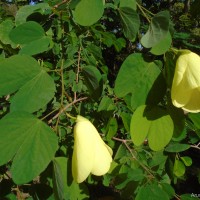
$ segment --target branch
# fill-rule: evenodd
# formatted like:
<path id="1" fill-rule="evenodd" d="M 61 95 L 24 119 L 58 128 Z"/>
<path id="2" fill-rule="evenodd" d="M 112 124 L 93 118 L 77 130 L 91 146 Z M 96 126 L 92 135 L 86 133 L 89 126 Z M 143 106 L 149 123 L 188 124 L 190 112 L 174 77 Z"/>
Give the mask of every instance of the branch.
<path id="1" fill-rule="evenodd" d="M 131 140 L 127 140 L 114 137 L 111 139 L 115 139 L 114 140 L 122 142 L 126 147 L 130 153 L 133 159 L 135 159 L 139 164 L 150 176 L 150 177 L 154 177 L 154 176 L 150 171 L 144 164 L 139 161 L 133 153 L 131 149 L 127 143 L 128 142 L 133 141 Z"/>
<path id="2" fill-rule="evenodd" d="M 78 102 L 82 101 L 87 99 L 89 97 L 84 97 L 82 98 L 76 99 L 72 102 L 68 104 L 57 113 L 53 118 L 48 121 L 48 124 L 52 123 L 53 120 L 57 118 L 71 106 L 77 103 Z"/>
<path id="3" fill-rule="evenodd" d="M 200 142 L 196 145 L 190 145 L 191 148 L 194 148 L 200 150 Z"/>

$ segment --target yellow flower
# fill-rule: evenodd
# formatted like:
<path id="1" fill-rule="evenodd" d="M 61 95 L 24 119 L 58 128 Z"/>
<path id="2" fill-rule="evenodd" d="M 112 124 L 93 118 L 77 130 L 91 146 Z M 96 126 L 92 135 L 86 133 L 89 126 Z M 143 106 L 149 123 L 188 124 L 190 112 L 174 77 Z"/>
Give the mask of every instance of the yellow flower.
<path id="1" fill-rule="evenodd" d="M 172 102 L 176 107 L 181 108 L 185 111 L 195 113 L 200 112 L 200 57 L 196 54 L 195 53 L 186 51 L 185 53 L 181 54 L 178 58 L 176 62 L 175 74 L 174 75 L 171 92 Z"/>
<path id="2" fill-rule="evenodd" d="M 104 143 L 104 142 L 101 138 L 98 132 L 91 122 L 85 118 L 81 116 L 77 116 L 76 124 L 74 128 L 74 149 L 72 159 L 72 174 L 74 179 L 77 183 L 81 183 L 82 182 L 88 177 L 90 173 L 99 176 L 106 174 L 109 171 L 111 162 L 112 162 L 112 149 Z"/>

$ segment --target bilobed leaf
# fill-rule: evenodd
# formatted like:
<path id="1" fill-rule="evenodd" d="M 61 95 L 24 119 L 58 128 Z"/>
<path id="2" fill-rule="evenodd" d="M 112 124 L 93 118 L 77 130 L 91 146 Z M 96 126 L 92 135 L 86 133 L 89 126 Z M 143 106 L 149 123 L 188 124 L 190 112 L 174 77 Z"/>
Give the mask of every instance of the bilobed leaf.
<path id="1" fill-rule="evenodd" d="M 136 11 L 133 8 L 129 7 L 120 7 L 118 10 L 118 11 L 120 15 L 123 28 L 124 35 L 130 40 L 134 40 L 138 32 L 140 24 L 140 20 L 138 15 Z"/>
<path id="2" fill-rule="evenodd" d="M 28 16 L 35 12 L 40 12 L 38 13 L 43 14 L 49 13 L 51 12 L 51 8 L 48 3 L 40 3 L 33 6 L 31 5 L 27 5 L 21 6 L 17 12 L 16 16 L 15 17 L 15 21 L 17 27 L 19 25 L 25 23 Z"/>
<path id="3" fill-rule="evenodd" d="M 163 39 L 162 38 L 160 42 L 151 48 L 150 52 L 155 55 L 161 55 L 165 53 L 170 47 L 172 42 L 172 38 L 169 31 L 168 32 L 167 34 Z"/>
<path id="4" fill-rule="evenodd" d="M 11 40 L 17 44 L 20 44 L 21 48 L 19 54 L 34 55 L 46 51 L 50 48 L 51 40 L 50 38 L 45 35 L 45 32 L 43 28 L 40 24 L 37 23 L 32 21 L 28 21 L 20 25 L 15 28 L 10 32 L 10 36 Z"/>
<path id="5" fill-rule="evenodd" d="M 38 62 L 30 56 L 21 55 L 17 55 L 6 59 L 0 62 L 0 71 L 1 69 L 0 78 L 0 95 L 7 95 L 19 90 L 14 96 L 11 101 L 11 111 L 21 110 L 26 111 L 31 113 L 36 111 L 43 107 L 53 98 L 55 91 L 55 85 L 53 79 L 45 72 L 43 68 L 39 66 Z"/>
<path id="6" fill-rule="evenodd" d="M 162 11 L 158 13 L 153 17 L 148 30 L 146 34 L 142 37 L 141 42 L 144 47 L 149 48 L 153 47 L 159 43 L 163 38 L 165 38 L 169 30 L 169 28 L 170 16 L 168 11 Z"/>
<path id="7" fill-rule="evenodd" d="M 115 86 L 114 90 L 116 95 L 119 97 L 125 97 L 127 94 L 131 93 L 131 106 L 133 110 L 137 108 L 138 106 L 146 104 L 156 104 L 162 99 L 166 89 L 165 82 L 163 75 L 162 75 L 160 70 L 156 63 L 157 62 L 149 62 L 145 61 L 142 55 L 143 54 L 136 53 L 134 54 L 129 55 L 123 63 L 120 69 L 115 82 Z"/>
<path id="8" fill-rule="evenodd" d="M 65 200 L 81 200 L 89 197 L 88 195 L 88 191 L 84 184 L 78 184 L 74 181 L 73 181 L 71 173 L 71 164 L 69 160 L 65 157 L 55 157 L 53 161 L 53 184 L 55 199 L 58 200 L 64 199 Z"/>
<path id="9" fill-rule="evenodd" d="M 103 84 L 102 82 L 102 78 L 101 74 L 97 68 L 93 66 L 89 65 L 82 68 L 82 73 L 84 77 L 84 80 L 90 94 L 90 96 L 96 100 L 101 96 Z"/>
<path id="10" fill-rule="evenodd" d="M 139 106 L 141 107 L 137 108 L 132 117 L 130 127 L 130 131 L 131 137 L 133 141 L 133 143 L 137 146 L 141 145 L 147 137 L 150 127 L 151 123 L 143 114 L 146 107 L 145 105 L 143 106 Z"/>
<path id="11" fill-rule="evenodd" d="M 17 46 L 14 42 L 13 43 L 9 37 L 9 34 L 10 32 L 13 28 L 14 24 L 12 20 L 10 19 L 8 19 L 4 21 L 0 24 L 0 41 L 4 44 L 9 44 L 14 48 L 18 47 Z"/>
<path id="12" fill-rule="evenodd" d="M 10 33 L 10 36 L 11 40 L 17 44 L 26 44 L 31 42 L 42 38 L 45 34 L 44 30 L 41 25 L 37 23 L 32 21 L 27 21 L 29 22 L 26 22 L 13 29 Z"/>
<path id="13" fill-rule="evenodd" d="M 80 0 L 82 1 L 78 2 L 75 8 L 74 15 L 75 21 L 79 24 L 83 26 L 90 26 L 98 21 L 102 16 L 104 11 L 104 7 L 103 2 L 102 0 Z"/>
<path id="14" fill-rule="evenodd" d="M 149 143 L 149 147 L 154 151 L 158 151 L 164 148 L 169 142 L 172 137 L 173 133 L 173 128 L 174 128 L 172 119 L 171 118 L 166 111 L 156 106 L 152 108 L 143 105 L 143 106 L 138 107 L 134 113 L 131 120 L 130 131 L 132 140 L 135 145 L 141 145 L 147 137 Z"/>
<path id="15" fill-rule="evenodd" d="M 53 98 L 55 91 L 55 85 L 53 79 L 43 70 L 41 70 L 34 78 L 29 81 L 22 87 L 20 89 L 16 94 L 11 101 L 11 111 L 23 110 L 32 113 L 38 110 L 43 107 Z"/>
<path id="16" fill-rule="evenodd" d="M 14 92 L 24 85 L 25 83 L 37 75 L 41 70 L 36 60 L 31 57 L 23 55 L 16 55 L 9 58 L 5 59 L 1 62 L 0 63 L 0 72 L 1 70 L 0 77 L 0 96 L 2 95 L 6 95 Z"/>
<path id="17" fill-rule="evenodd" d="M 33 55 L 37 55 L 36 54 L 44 52 L 50 49 L 51 39 L 46 36 L 43 37 L 39 39 L 22 46 L 21 51 L 20 49 L 19 54 Z"/>
<path id="18" fill-rule="evenodd" d="M 22 112 L 13 112 L 8 114 L 4 118 L 0 120 L 0 157 L 0 165 L 6 164 L 8 161 L 13 160 L 11 168 L 11 172 L 13 180 L 16 184 L 21 184 L 26 183 L 30 181 L 40 174 L 46 168 L 49 163 L 53 158 L 58 146 L 57 138 L 53 130 L 40 120 L 36 118 L 32 115 L 28 113 Z"/>

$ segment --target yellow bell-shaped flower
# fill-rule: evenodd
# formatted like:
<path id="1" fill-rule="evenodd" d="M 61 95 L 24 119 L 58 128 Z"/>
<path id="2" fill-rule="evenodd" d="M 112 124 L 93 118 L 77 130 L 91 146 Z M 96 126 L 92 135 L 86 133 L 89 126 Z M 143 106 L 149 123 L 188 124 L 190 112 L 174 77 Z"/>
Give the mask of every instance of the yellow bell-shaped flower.
<path id="1" fill-rule="evenodd" d="M 200 112 L 200 57 L 196 54 L 195 53 L 186 51 L 185 53 L 181 54 L 178 58 L 176 62 L 175 74 L 174 75 L 171 92 L 171 96 L 173 105 L 179 108 L 181 108 L 185 111 L 195 113 Z"/>
<path id="2" fill-rule="evenodd" d="M 104 142 L 101 138 L 98 132 L 91 122 L 85 118 L 81 116 L 77 116 L 76 124 L 74 128 L 74 147 L 72 159 L 72 174 L 74 179 L 77 183 L 81 183 L 82 182 L 88 177 L 90 173 L 94 175 L 99 176 L 106 174 L 109 171 L 112 160 L 112 149 L 104 143 Z"/>

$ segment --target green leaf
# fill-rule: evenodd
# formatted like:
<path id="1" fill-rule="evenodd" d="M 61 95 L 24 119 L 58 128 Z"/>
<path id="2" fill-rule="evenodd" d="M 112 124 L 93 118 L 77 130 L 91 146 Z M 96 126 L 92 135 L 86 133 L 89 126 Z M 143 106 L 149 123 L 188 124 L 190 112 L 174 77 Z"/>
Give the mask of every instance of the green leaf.
<path id="1" fill-rule="evenodd" d="M 130 93 L 132 94 L 131 101 L 131 105 L 132 109 L 136 109 L 139 106 L 145 104 L 156 104 L 162 99 L 166 89 L 165 82 L 164 78 L 159 68 L 155 62 L 146 62 L 143 57 L 142 54 L 137 53 L 129 55 L 123 63 L 120 69 L 115 82 L 115 86 L 114 90 L 116 95 L 121 98 L 121 97 L 125 97 L 126 95 Z"/>
<path id="2" fill-rule="evenodd" d="M 191 166 L 192 164 L 192 159 L 191 158 L 187 156 L 182 156 L 184 157 L 180 157 L 183 162 L 185 165 L 186 166 Z"/>
<path id="3" fill-rule="evenodd" d="M 98 107 L 98 112 L 105 111 L 112 111 L 116 108 L 115 107 L 113 100 L 107 96 L 104 96 L 101 101 Z"/>
<path id="4" fill-rule="evenodd" d="M 167 34 L 163 39 L 162 38 L 160 42 L 151 48 L 150 52 L 155 55 L 160 55 L 164 54 L 167 50 L 169 50 L 170 47 L 172 42 L 172 38 L 170 33 L 169 30 Z"/>
<path id="5" fill-rule="evenodd" d="M 31 57 L 23 55 L 16 55 L 4 60 L 0 64 L 0 71 L 1 69 L 0 78 L 0 95 L 5 95 L 10 94 L 18 90 L 19 90 L 14 96 L 11 101 L 11 111 L 21 110 L 29 112 L 34 112 L 42 108 L 54 97 L 55 89 L 55 85 L 53 79 L 45 72 L 43 68 L 41 68 L 36 60 Z"/>
<path id="6" fill-rule="evenodd" d="M 76 5 L 75 9 L 74 13 L 73 13 L 75 21 L 79 24 L 83 26 L 90 26 L 98 21 L 102 16 L 104 11 L 104 7 L 103 2 L 102 0 L 82 0 Z"/>
<path id="7" fill-rule="evenodd" d="M 97 68 L 93 66 L 89 65 L 82 68 L 82 73 L 84 77 L 84 80 L 90 94 L 90 96 L 96 100 L 101 96 L 103 87 L 102 77 L 101 74 Z"/>
<path id="8" fill-rule="evenodd" d="M 174 196 L 175 194 L 174 188 L 170 185 L 166 183 L 161 183 L 162 188 L 168 195 L 171 200 Z"/>
<path id="9" fill-rule="evenodd" d="M 169 200 L 169 198 L 166 192 L 164 191 L 159 187 L 155 184 L 151 184 L 153 185 L 145 185 L 141 187 L 135 199 L 136 200 L 160 200 L 162 196 L 162 200 Z"/>
<path id="10" fill-rule="evenodd" d="M 190 145 L 188 144 L 172 143 L 170 143 L 165 149 L 165 151 L 170 152 L 181 152 L 186 150 L 190 148 Z"/>
<path id="11" fill-rule="evenodd" d="M 53 180 L 55 199 L 58 200 L 81 200 L 89 197 L 88 191 L 85 185 L 83 184 L 78 184 L 72 179 L 71 164 L 69 160 L 67 158 L 63 157 L 56 157 L 53 161 Z"/>
<path id="12" fill-rule="evenodd" d="M 26 44 L 31 42 L 42 38 L 45 34 L 44 30 L 41 25 L 37 23 L 32 21 L 27 21 L 29 22 L 26 22 L 13 29 L 10 33 L 10 36 L 11 40 L 17 44 Z"/>
<path id="13" fill-rule="evenodd" d="M 44 52 L 50 49 L 52 47 L 50 46 L 52 41 L 51 40 L 51 39 L 45 36 L 44 37 L 34 41 L 22 46 L 21 51 L 20 49 L 19 54 L 34 55 Z"/>
<path id="14" fill-rule="evenodd" d="M 136 10 L 137 6 L 136 4 L 136 0 L 120 0 L 120 7 L 128 7 L 134 9 L 132 10 Z"/>
<path id="15" fill-rule="evenodd" d="M 31 5 L 27 5 L 21 6 L 17 12 L 16 17 L 15 15 L 15 20 L 16 26 L 17 26 L 26 22 L 27 17 L 35 12 L 39 12 L 41 14 L 45 14 L 50 13 L 52 8 L 50 7 L 48 3 L 40 3 L 33 6 Z"/>
<path id="16" fill-rule="evenodd" d="M 172 137 L 174 128 L 172 119 L 171 118 L 166 111 L 156 106 L 152 108 L 143 105 L 143 106 L 138 107 L 134 113 L 131 120 L 130 131 L 131 137 L 135 145 L 141 145 L 147 137 L 149 143 L 149 147 L 154 151 L 158 151 L 162 149 L 168 144 Z"/>
<path id="17" fill-rule="evenodd" d="M 25 83 L 37 75 L 41 70 L 36 60 L 31 57 L 22 55 L 15 55 L 0 62 L 0 72 L 1 70 L 0 77 L 0 96 L 9 94 L 14 92 L 24 85 Z"/>
<path id="18" fill-rule="evenodd" d="M 189 117 L 192 121 L 198 130 L 199 128 L 200 130 L 200 113 L 189 113 L 188 115 Z"/>
<path id="19" fill-rule="evenodd" d="M 22 24 L 15 28 L 10 32 L 10 36 L 11 40 L 17 44 L 20 44 L 21 48 L 19 54 L 34 55 L 46 51 L 50 48 L 51 40 L 49 37 L 45 36 L 45 32 L 43 28 L 40 24 L 37 23 L 32 21 L 29 21 Z"/>
<path id="20" fill-rule="evenodd" d="M 8 19 L 4 21 L 0 24 L 0 41 L 4 44 L 9 44 L 14 48 L 18 47 L 17 46 L 16 44 L 12 42 L 9 36 L 10 31 L 13 29 L 14 24 L 12 20 Z"/>
<path id="21" fill-rule="evenodd" d="M 140 21 L 139 17 L 137 13 L 133 8 L 129 7 L 120 7 L 118 10 L 119 14 L 120 14 L 123 30 L 125 36 L 130 40 L 135 40 L 137 34 L 140 26 Z"/>
<path id="22" fill-rule="evenodd" d="M 130 133 L 130 126 L 131 118 L 131 114 L 129 113 L 123 112 L 121 113 L 120 114 L 120 118 L 121 116 L 124 127 L 128 133 L 129 131 Z"/>
<path id="23" fill-rule="evenodd" d="M 58 146 L 57 142 L 57 138 L 55 134 L 50 127 L 49 127 L 44 123 L 36 118 L 32 115 L 24 112 L 14 112 L 7 114 L 4 118 L 0 120 L 0 157 L 0 165 L 6 164 L 8 162 L 12 159 L 13 161 L 11 168 L 11 172 L 13 180 L 16 184 L 22 184 L 26 183 L 30 181 L 40 174 L 46 168 L 49 163 L 53 158 Z"/>
<path id="24" fill-rule="evenodd" d="M 168 33 L 169 29 L 170 16 L 168 11 L 162 11 L 158 13 L 153 17 L 148 30 L 146 34 L 142 37 L 141 42 L 144 47 L 149 48 L 153 47 L 159 43 L 164 38 L 165 38 Z"/>
<path id="25" fill-rule="evenodd" d="M 111 117 L 109 121 L 106 128 L 106 138 L 109 143 L 109 146 L 113 147 L 115 143 L 114 142 L 112 139 L 112 137 L 114 137 L 117 133 L 118 128 L 118 124 L 116 118 Z"/>
<path id="26" fill-rule="evenodd" d="M 177 159 L 175 159 L 174 168 L 173 169 L 173 173 L 178 177 L 180 177 L 184 175 L 185 173 L 185 166 L 182 161 L 181 161 Z"/>
<path id="27" fill-rule="evenodd" d="M 11 111 L 23 110 L 32 113 L 42 108 L 54 97 L 55 89 L 55 85 L 53 79 L 43 70 L 41 70 L 34 78 L 29 81 L 22 87 L 20 89 L 12 99 L 11 102 Z"/>

